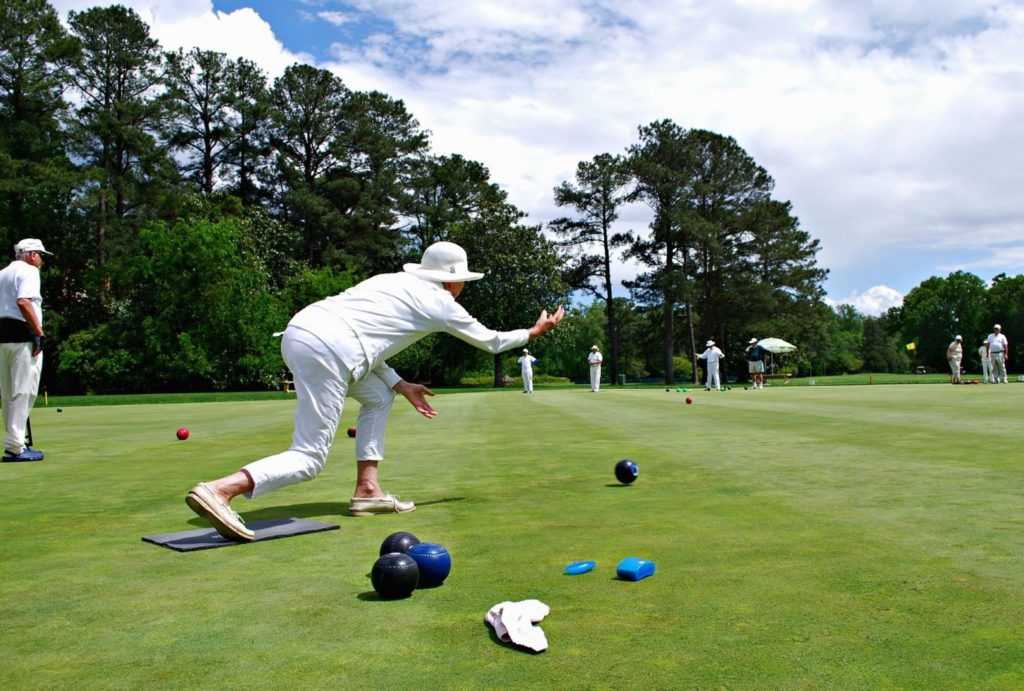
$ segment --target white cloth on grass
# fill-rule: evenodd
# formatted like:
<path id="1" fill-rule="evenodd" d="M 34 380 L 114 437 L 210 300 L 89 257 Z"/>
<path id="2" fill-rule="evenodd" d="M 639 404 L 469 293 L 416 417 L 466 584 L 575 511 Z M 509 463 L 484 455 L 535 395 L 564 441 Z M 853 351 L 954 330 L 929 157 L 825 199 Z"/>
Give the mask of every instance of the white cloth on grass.
<path id="1" fill-rule="evenodd" d="M 536 623 L 544 619 L 550 612 L 549 606 L 535 598 L 517 602 L 507 601 L 496 604 L 485 614 L 485 622 L 494 628 L 496 634 L 502 642 L 514 644 L 538 652 L 548 649 L 548 642 L 544 632 Z"/>

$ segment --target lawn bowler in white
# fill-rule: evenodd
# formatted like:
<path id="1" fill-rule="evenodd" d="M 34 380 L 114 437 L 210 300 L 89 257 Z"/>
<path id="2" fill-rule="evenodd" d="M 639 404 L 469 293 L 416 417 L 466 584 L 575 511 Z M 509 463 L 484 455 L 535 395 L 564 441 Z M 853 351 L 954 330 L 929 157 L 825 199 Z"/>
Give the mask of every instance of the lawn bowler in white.
<path id="1" fill-rule="evenodd" d="M 451 242 L 438 242 L 425 249 L 421 263 L 405 264 L 403 272 L 377 275 L 344 292 L 308 306 L 293 317 L 283 335 L 281 347 L 284 360 L 292 374 L 297 398 L 292 443 L 287 451 L 258 460 L 225 477 L 196 485 L 185 498 L 191 509 L 208 520 L 226 538 L 249 541 L 255 536 L 228 504 L 239 494 L 251 498 L 297 482 L 313 479 L 323 469 L 341 417 L 345 399 L 350 395 L 362 403 L 357 424 L 355 490 L 349 504 L 349 514 L 358 516 L 412 511 L 416 506 L 383 491 L 378 481 L 378 462 L 383 460 L 386 424 L 396 393 L 404 396 L 418 412 L 430 419 L 437 414 L 425 398 L 434 395 L 426 386 L 404 381 L 385 361 L 431 333 L 446 332 L 493 354 L 523 345 L 556 327 L 565 314 L 561 306 L 552 314 L 542 311 L 534 326 L 502 333 L 485 327 L 456 302 L 466 283 L 485 276 L 469 270 L 465 250 Z"/>
<path id="2" fill-rule="evenodd" d="M 50 254 L 39 239 L 25 238 L 14 246 L 14 260 L 0 272 L 0 400 L 5 428 L 3 461 L 40 461 L 44 459 L 43 452 L 26 446 L 28 419 L 37 397 L 43 364 L 43 344 L 44 340 L 40 269 L 43 264 L 43 254 Z"/>
<path id="3" fill-rule="evenodd" d="M 531 394 L 534 392 L 533 379 L 533 365 L 537 363 L 537 359 L 531 356 L 528 349 L 523 348 L 521 357 L 518 358 L 518 363 L 521 368 L 521 373 L 524 389 L 523 394 Z"/>
<path id="4" fill-rule="evenodd" d="M 987 338 L 983 340 L 983 342 L 978 351 L 983 374 L 982 383 L 987 385 L 990 381 L 991 363 L 987 348 Z"/>
<path id="5" fill-rule="evenodd" d="M 951 373 L 951 383 L 956 384 L 961 383 L 961 377 L 960 373 L 963 354 L 962 335 L 956 335 L 954 339 L 947 348 L 947 360 L 949 364 Z"/>
<path id="6" fill-rule="evenodd" d="M 601 372 L 601 367 L 603 359 L 598 347 L 596 344 L 591 347 L 591 350 L 588 356 L 589 373 L 591 392 L 598 392 L 600 388 Z"/>
<path id="7" fill-rule="evenodd" d="M 697 357 L 705 360 L 707 373 L 706 382 L 706 390 L 711 390 L 713 387 L 720 391 L 721 387 L 719 368 L 720 361 L 724 356 L 723 352 L 716 346 L 713 340 L 706 341 L 706 350 Z"/>
<path id="8" fill-rule="evenodd" d="M 991 374 L 993 383 L 1008 383 L 1006 364 L 1009 354 L 1008 341 L 1005 335 L 1001 331 L 1001 325 L 996 323 L 993 327 L 993 333 L 989 335 L 986 341 L 986 351 L 990 359 L 991 365 Z"/>

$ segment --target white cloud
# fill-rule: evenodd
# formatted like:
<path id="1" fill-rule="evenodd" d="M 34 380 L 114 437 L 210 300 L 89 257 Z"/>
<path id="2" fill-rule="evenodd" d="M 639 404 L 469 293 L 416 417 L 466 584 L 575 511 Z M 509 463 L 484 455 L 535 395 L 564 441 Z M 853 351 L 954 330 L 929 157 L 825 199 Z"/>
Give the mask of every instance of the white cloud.
<path id="1" fill-rule="evenodd" d="M 317 13 L 317 17 L 335 26 L 340 26 L 351 20 L 346 13 L 335 11 L 322 11 Z"/>
<path id="2" fill-rule="evenodd" d="M 837 302 L 830 301 L 833 305 L 840 304 L 850 304 L 861 314 L 876 316 L 883 314 L 890 308 L 901 305 L 904 297 L 901 293 L 885 285 L 876 285 L 861 293 L 855 291 L 846 298 Z"/>
<path id="3" fill-rule="evenodd" d="M 576 163 L 604 152 L 619 153 L 636 138 L 636 127 L 662 118 L 732 136 L 776 178 L 776 197 L 791 200 L 804 228 L 823 242 L 819 262 L 831 269 L 830 283 L 870 308 L 895 296 L 872 292 L 889 285 L 912 286 L 948 265 L 1018 273 L 1024 266 L 1024 50 L 1024 6 L 1017 0 L 756 0 L 716 2 L 645 0 L 520 0 L 513 4 L 476 0 L 352 0 L 346 5 L 380 29 L 357 44 L 340 40 L 320 65 L 334 70 L 353 89 L 378 89 L 402 100 L 431 135 L 437 153 L 457 152 L 484 163 L 515 204 L 540 223 L 565 212 L 554 207 L 551 189 L 574 174 Z M 210 0 L 126 0 L 149 22 L 165 47 L 197 45 L 253 58 L 274 77 L 292 62 L 312 58 L 287 52 L 264 21 L 248 10 L 214 14 Z M 867 279 L 861 269 L 877 265 L 880 252 L 905 273 Z M 92 5 L 86 0 L 56 0 L 57 10 Z M 643 218 L 630 218 L 631 227 L 641 230 Z M 916 266 L 927 254 L 932 264 Z M 881 284 L 865 290 L 862 281 Z"/>

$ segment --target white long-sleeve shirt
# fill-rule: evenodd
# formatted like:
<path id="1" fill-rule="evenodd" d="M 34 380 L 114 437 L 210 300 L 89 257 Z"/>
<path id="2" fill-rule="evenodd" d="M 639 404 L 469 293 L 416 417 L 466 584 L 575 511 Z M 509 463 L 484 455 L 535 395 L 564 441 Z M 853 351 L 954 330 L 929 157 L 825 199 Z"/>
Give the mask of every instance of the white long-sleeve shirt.
<path id="1" fill-rule="evenodd" d="M 714 364 L 725 355 L 723 353 L 717 346 L 711 346 L 698 356 L 699 359 L 705 359 L 708 364 Z"/>
<path id="2" fill-rule="evenodd" d="M 351 371 L 357 381 L 373 370 L 392 388 L 401 378 L 386 362 L 387 358 L 398 353 L 431 333 L 440 332 L 448 333 L 478 348 L 495 354 L 527 343 L 530 337 L 527 329 L 500 332 L 487 328 L 468 313 L 440 283 L 422 279 L 408 272 L 376 275 L 341 293 L 312 304 L 297 313 L 289 323 L 289 327 L 300 328 L 315 335 L 329 347 Z"/>

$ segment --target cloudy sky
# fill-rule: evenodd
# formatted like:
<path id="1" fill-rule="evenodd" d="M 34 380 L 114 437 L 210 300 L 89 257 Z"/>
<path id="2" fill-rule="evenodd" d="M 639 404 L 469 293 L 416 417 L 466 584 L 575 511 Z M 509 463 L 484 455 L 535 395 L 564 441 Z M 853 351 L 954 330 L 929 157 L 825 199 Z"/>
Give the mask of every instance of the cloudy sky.
<path id="1" fill-rule="evenodd" d="M 434 153 L 458 153 L 484 163 L 515 204 L 538 223 L 564 214 L 552 202 L 552 188 L 573 175 L 577 163 L 604 152 L 619 153 L 636 140 L 637 126 L 668 117 L 684 128 L 704 128 L 732 137 L 775 178 L 775 198 L 791 201 L 804 229 L 822 242 L 819 262 L 831 272 L 825 287 L 832 301 L 852 303 L 864 313 L 879 314 L 926 278 L 962 269 L 983 277 L 1024 272 L 1024 0 L 348 0 L 122 0 L 140 14 L 166 49 L 197 46 L 255 60 L 273 77 L 298 60 L 336 72 L 351 89 L 378 89 L 402 101 L 430 134 Z M 640 206 L 623 211 L 622 228 L 645 229 L 650 211 Z M 106 3 L 99 0 L 50 0 L 60 14 Z M 636 271 L 622 264 L 619 279 Z"/>

